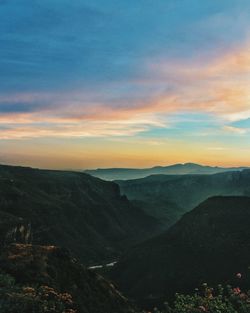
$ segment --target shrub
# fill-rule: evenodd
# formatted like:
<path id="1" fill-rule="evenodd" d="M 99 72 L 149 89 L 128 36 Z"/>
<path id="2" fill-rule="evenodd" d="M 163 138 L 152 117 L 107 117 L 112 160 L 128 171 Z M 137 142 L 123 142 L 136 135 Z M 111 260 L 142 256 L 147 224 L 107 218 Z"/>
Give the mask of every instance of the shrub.
<path id="1" fill-rule="evenodd" d="M 75 307 L 70 294 L 66 293 L 61 293 L 57 291 L 53 288 L 46 286 L 22 286 L 15 284 L 14 278 L 7 274 L 0 274 L 0 313 L 18 313 L 22 312 L 37 313 L 77 313 L 74 307 Z"/>
<path id="2" fill-rule="evenodd" d="M 241 291 L 239 287 L 233 288 L 227 285 L 224 289 L 220 284 L 215 290 L 209 287 L 204 283 L 202 287 L 199 291 L 198 288 L 193 295 L 176 294 L 176 298 L 172 307 L 169 307 L 165 310 L 161 311 L 161 313 L 200 313 L 204 312 L 211 313 L 250 313 L 250 291 L 246 292 Z"/>

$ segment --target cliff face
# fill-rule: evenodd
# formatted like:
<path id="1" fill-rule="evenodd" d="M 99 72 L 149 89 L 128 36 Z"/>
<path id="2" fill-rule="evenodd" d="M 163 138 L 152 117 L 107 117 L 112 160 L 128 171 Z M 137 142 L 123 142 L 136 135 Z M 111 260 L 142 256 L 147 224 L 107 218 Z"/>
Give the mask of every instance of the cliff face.
<path id="1" fill-rule="evenodd" d="M 0 264 L 1 270 L 15 278 L 17 285 L 22 286 L 37 286 L 34 288 L 39 288 L 39 286 L 45 286 L 53 288 L 53 292 L 69 294 L 72 298 L 74 307 L 78 313 L 132 313 L 135 311 L 126 298 L 121 295 L 112 285 L 100 276 L 92 271 L 85 268 L 78 262 L 69 255 L 68 251 L 52 246 L 38 246 L 19 244 L 13 244 L 4 248 L 0 255 Z M 18 302 L 14 295 L 11 303 Z"/>
<path id="2" fill-rule="evenodd" d="M 2 247 L 9 244 L 14 242 L 25 243 L 30 243 L 32 240 L 32 235 L 31 224 L 25 220 L 4 212 L 0 212 L 0 247 Z"/>
<path id="3" fill-rule="evenodd" d="M 31 236 L 28 228 L 32 228 L 32 242 L 36 244 L 52 244 L 62 246 L 69 249 L 84 262 L 92 264 L 115 258 L 122 250 L 139 241 L 154 234 L 157 228 L 157 222 L 140 210 L 132 206 L 125 196 L 121 196 L 118 185 L 111 182 L 106 182 L 83 173 L 56 171 L 49 171 L 18 167 L 0 166 L 0 214 L 7 214 L 15 219 L 16 230 L 7 229 L 10 237 L 21 230 L 19 226 L 21 219 L 26 223 L 21 240 L 15 240 L 22 243 L 29 242 Z M 4 231 L 3 227 L 0 231 Z"/>

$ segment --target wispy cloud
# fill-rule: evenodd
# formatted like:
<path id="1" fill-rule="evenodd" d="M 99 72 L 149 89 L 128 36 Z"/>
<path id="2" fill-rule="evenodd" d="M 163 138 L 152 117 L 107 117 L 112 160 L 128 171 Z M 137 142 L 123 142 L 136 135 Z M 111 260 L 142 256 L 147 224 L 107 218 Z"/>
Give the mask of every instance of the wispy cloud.
<path id="1" fill-rule="evenodd" d="M 155 107 L 167 111 L 179 111 L 184 110 L 205 112 L 218 115 L 222 118 L 229 120 L 235 120 L 248 117 L 250 113 L 249 109 L 250 105 L 250 96 L 249 92 L 250 78 L 250 46 L 248 45 L 233 50 L 218 56 L 211 60 L 204 59 L 187 62 L 178 61 L 169 63 L 169 61 L 149 65 L 152 71 L 152 76 L 157 78 L 157 82 L 166 84 L 169 88 L 155 99 Z"/>
<path id="2" fill-rule="evenodd" d="M 38 92 L 0 95 L 0 122 L 4 125 L 9 125 L 7 129 L 1 132 L 1 138 L 20 138 L 25 137 L 62 136 L 127 136 L 142 132 L 154 127 L 167 127 L 167 114 L 179 112 L 198 112 L 218 116 L 224 124 L 224 130 L 233 132 L 237 134 L 244 134 L 246 130 L 227 125 L 228 121 L 236 121 L 250 117 L 250 96 L 249 92 L 250 78 L 250 49 L 249 45 L 230 51 L 211 60 L 187 61 L 158 62 L 147 65 L 150 70 L 150 77 L 146 76 L 143 80 L 124 82 L 124 86 L 139 87 L 142 93 L 134 97 L 130 94 L 111 96 L 105 92 L 105 87 L 95 92 L 91 91 L 52 92 L 48 93 Z M 108 90 L 117 88 L 116 84 L 110 84 Z M 150 92 L 146 91 L 149 85 Z"/>
<path id="3" fill-rule="evenodd" d="M 57 138 L 92 137 L 131 136 L 146 131 L 152 127 L 163 127 L 163 124 L 153 118 L 147 116 L 138 118 L 135 117 L 129 120 L 120 120 L 116 121 L 112 120 L 101 121 L 87 120 L 82 121 L 76 120 L 52 119 L 45 118 L 37 119 L 37 124 L 34 120 L 34 118 L 31 114 L 29 117 L 19 117 L 20 123 L 10 123 L 9 118 L 5 123 L 2 118 L 2 126 L 0 129 L 0 139 L 13 139 L 36 138 L 42 137 Z M 49 119 L 50 123 L 48 123 Z"/>
<path id="4" fill-rule="evenodd" d="M 243 135 L 248 133 L 250 131 L 247 129 L 245 129 L 232 126 L 225 126 L 224 125 L 223 130 L 227 132 L 232 133 L 239 135 Z"/>

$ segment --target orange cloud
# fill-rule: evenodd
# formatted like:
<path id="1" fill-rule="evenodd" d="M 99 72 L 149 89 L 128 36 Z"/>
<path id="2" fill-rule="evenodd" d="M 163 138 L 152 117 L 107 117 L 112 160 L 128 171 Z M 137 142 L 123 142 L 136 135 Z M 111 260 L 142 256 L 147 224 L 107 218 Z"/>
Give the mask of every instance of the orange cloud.
<path id="1" fill-rule="evenodd" d="M 247 129 L 237 128 L 239 127 L 228 126 L 224 126 L 223 128 L 225 131 L 241 135 L 248 133 L 248 130 Z"/>
<path id="2" fill-rule="evenodd" d="M 245 118 L 250 115 L 250 93 L 249 89 L 250 83 L 250 47 L 248 46 L 232 51 L 218 57 L 214 60 L 210 61 L 202 60 L 197 60 L 197 63 L 167 63 L 155 64 L 151 66 L 153 73 L 159 76 L 158 80 L 169 82 L 172 87 L 171 93 L 176 96 L 175 101 L 168 101 L 169 96 L 169 92 L 160 96 L 155 100 L 158 108 L 160 104 L 166 111 L 193 110 L 197 110 L 216 114 L 231 120 L 233 115 L 236 119 L 238 113 L 239 119 L 243 113 Z"/>
<path id="3" fill-rule="evenodd" d="M 67 138 L 78 137 L 96 137 L 119 136 L 130 136 L 147 130 L 151 127 L 162 127 L 163 125 L 156 119 L 154 117 L 146 116 L 129 120 L 116 121 L 112 120 L 108 121 L 89 121 L 87 120 L 83 121 L 55 119 L 51 119 L 49 124 L 47 118 L 46 123 L 41 125 L 41 119 L 38 124 L 34 120 L 33 115 L 29 118 L 19 120 L 22 122 L 15 125 L 6 123 L 4 128 L 0 131 L 0 139 L 20 139 L 25 138 L 54 137 L 63 137 Z"/>

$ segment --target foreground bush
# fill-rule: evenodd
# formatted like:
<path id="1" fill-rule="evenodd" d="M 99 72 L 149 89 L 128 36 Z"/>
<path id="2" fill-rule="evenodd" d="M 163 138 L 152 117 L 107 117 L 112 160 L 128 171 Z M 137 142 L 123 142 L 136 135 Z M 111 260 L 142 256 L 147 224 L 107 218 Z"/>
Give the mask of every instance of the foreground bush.
<path id="1" fill-rule="evenodd" d="M 209 287 L 204 283 L 202 287 L 199 291 L 198 288 L 193 295 L 188 295 L 176 294 L 176 298 L 173 305 L 171 307 L 165 302 L 165 310 L 159 310 L 156 308 L 152 311 L 155 313 L 200 313 L 204 312 L 211 313 L 250 313 L 250 291 L 244 293 L 239 287 L 233 288 L 231 286 L 227 286 L 224 288 L 220 285 L 215 289 Z"/>
<path id="2" fill-rule="evenodd" d="M 71 295 L 67 293 L 59 293 L 54 289 L 50 287 L 46 286 L 22 286 L 15 284 L 14 278 L 9 275 L 5 274 L 0 274 L 0 312 L 3 313 L 58 313 L 78 313 L 74 308 L 74 304 L 72 300 Z"/>

